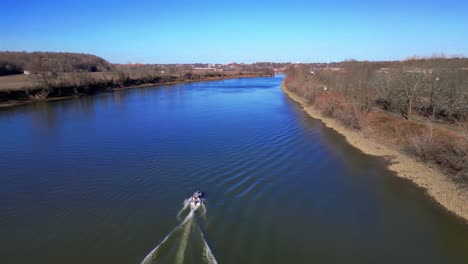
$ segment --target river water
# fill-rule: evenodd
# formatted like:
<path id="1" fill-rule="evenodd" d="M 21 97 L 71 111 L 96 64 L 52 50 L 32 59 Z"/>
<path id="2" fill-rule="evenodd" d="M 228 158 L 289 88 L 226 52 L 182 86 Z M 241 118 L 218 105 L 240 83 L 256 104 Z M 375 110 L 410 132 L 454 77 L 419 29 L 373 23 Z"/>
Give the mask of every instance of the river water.
<path id="1" fill-rule="evenodd" d="M 388 172 L 382 159 L 365 155 L 347 144 L 343 137 L 309 117 L 280 90 L 282 76 L 267 78 L 237 79 L 142 88 L 0 110 L 0 263 L 115 263 L 220 263 L 468 263 L 468 229 L 466 224 L 441 208 L 425 195 L 424 191 Z M 204 204 L 194 211 L 188 205 L 183 211 L 184 202 L 196 189 L 206 192 Z"/>

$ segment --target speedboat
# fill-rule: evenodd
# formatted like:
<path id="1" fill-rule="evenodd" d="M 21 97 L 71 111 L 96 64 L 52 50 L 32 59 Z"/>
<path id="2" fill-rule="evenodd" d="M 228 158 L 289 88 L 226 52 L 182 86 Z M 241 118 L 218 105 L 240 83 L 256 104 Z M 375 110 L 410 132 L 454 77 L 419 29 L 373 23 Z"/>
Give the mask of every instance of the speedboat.
<path id="1" fill-rule="evenodd" d="M 190 201 L 192 209 L 194 209 L 198 208 L 201 204 L 203 200 L 203 193 L 200 191 L 196 191 L 191 198 L 191 201 Z"/>

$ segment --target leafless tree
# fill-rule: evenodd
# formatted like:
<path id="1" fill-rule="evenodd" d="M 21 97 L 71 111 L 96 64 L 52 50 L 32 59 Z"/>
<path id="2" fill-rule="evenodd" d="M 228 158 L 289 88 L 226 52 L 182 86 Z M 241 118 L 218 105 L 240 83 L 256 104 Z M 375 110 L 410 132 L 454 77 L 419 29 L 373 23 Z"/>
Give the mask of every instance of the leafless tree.
<path id="1" fill-rule="evenodd" d="M 419 91 L 423 85 L 426 76 L 426 72 L 424 70 L 417 68 L 404 68 L 402 69 L 397 69 L 392 72 L 393 76 L 397 82 L 394 83 L 398 86 L 395 87 L 403 97 L 405 99 L 404 106 L 400 108 L 402 110 L 401 113 L 406 119 L 411 119 L 412 110 L 414 106 L 414 102 Z"/>

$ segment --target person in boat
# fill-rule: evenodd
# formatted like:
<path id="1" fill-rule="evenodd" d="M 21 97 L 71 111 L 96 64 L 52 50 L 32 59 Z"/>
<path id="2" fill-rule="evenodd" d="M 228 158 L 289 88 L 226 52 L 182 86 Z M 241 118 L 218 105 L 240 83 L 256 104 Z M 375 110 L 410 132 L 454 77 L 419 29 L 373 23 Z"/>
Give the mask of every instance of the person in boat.
<path id="1" fill-rule="evenodd" d="M 198 192 L 195 192 L 192 198 L 193 201 L 196 205 L 199 201 L 200 202 L 202 194 L 200 191 L 196 191 Z"/>

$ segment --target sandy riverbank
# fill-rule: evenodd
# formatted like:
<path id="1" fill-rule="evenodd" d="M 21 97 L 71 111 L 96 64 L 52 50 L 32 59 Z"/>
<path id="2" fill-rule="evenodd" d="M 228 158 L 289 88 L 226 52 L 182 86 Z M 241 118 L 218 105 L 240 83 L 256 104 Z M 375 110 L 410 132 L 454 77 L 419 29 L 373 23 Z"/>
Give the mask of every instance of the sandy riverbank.
<path id="1" fill-rule="evenodd" d="M 390 170 L 395 172 L 400 177 L 411 180 L 417 185 L 424 188 L 431 197 L 446 209 L 468 222 L 468 192 L 450 180 L 439 171 L 431 168 L 426 164 L 419 162 L 407 155 L 389 146 L 381 144 L 370 138 L 364 137 L 359 131 L 349 129 L 340 124 L 335 119 L 329 118 L 323 116 L 311 106 L 307 104 L 305 99 L 300 97 L 282 86 L 283 92 L 303 107 L 304 111 L 314 118 L 320 120 L 328 127 L 343 135 L 350 144 L 367 154 L 371 155 L 384 157 L 391 161 Z"/>

